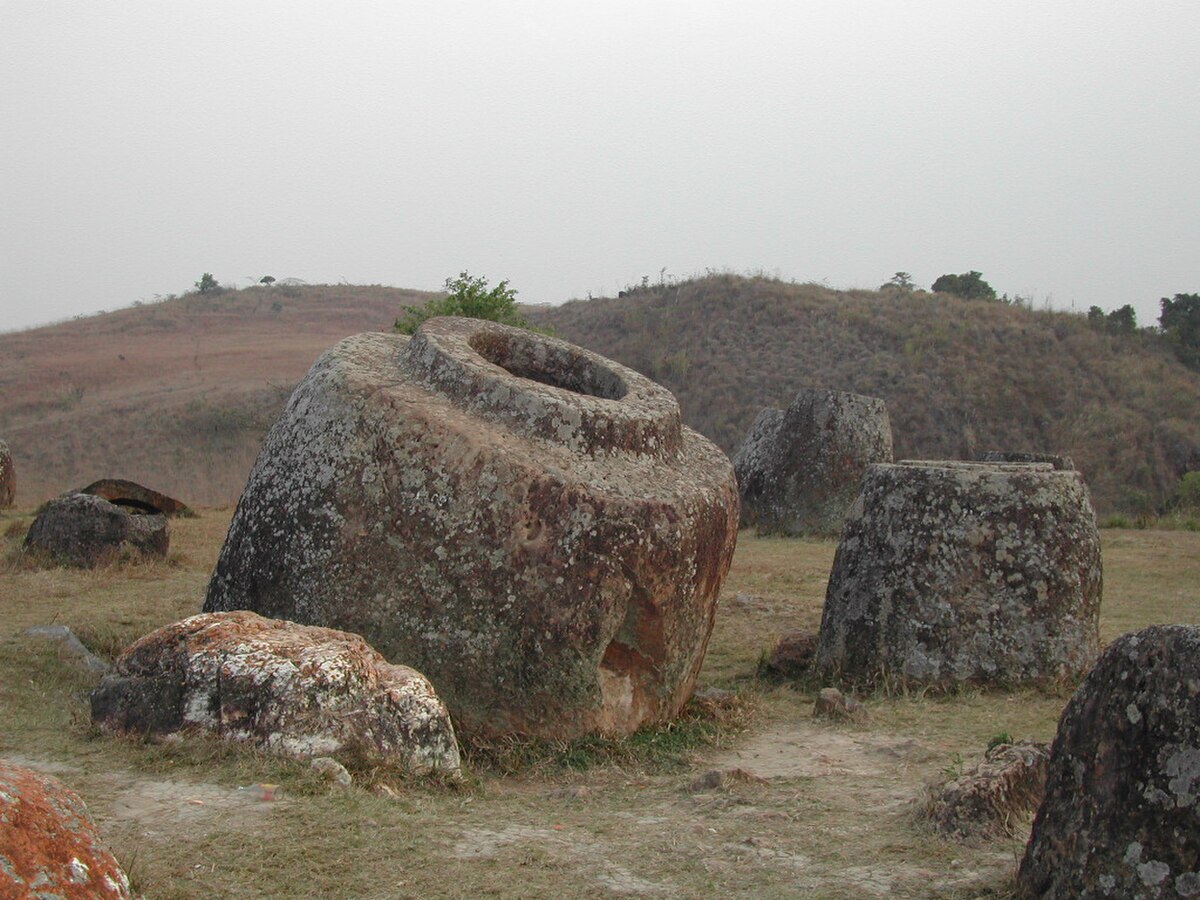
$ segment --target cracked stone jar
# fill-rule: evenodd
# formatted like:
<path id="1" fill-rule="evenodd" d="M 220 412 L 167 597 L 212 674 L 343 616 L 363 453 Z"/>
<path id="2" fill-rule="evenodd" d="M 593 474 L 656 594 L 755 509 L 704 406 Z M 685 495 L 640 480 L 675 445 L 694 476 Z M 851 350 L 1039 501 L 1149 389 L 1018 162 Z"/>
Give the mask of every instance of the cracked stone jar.
<path id="1" fill-rule="evenodd" d="M 828 586 L 816 657 L 817 668 L 825 674 L 861 684 L 1012 684 L 1054 681 L 1082 676 L 1097 658 L 1102 576 L 1099 536 L 1087 487 L 1078 471 L 1054 470 L 1050 464 L 908 462 L 870 465 L 841 537 Z"/>
<path id="2" fill-rule="evenodd" d="M 239 504 L 207 593 L 205 612 L 238 609 L 361 634 L 390 660 L 426 674 L 464 732 L 568 737 L 589 732 L 625 733 L 675 715 L 691 693 L 710 636 L 717 597 L 736 542 L 738 498 L 731 464 L 716 446 L 681 424 L 678 404 L 669 392 L 630 369 L 558 339 L 474 319 L 439 318 L 426 322 L 412 338 L 375 332 L 347 338 L 318 359 L 268 435 Z"/>

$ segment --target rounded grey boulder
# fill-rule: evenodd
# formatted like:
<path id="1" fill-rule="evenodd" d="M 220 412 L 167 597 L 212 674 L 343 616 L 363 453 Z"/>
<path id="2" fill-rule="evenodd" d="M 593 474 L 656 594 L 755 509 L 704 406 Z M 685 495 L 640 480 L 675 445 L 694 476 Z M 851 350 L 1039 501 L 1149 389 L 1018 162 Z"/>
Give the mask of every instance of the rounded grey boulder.
<path id="1" fill-rule="evenodd" d="M 1102 579 L 1099 537 L 1088 492 L 1078 472 L 1052 470 L 1049 465 L 911 462 L 870 466 L 839 543 L 829 583 L 818 642 L 816 667 L 826 675 L 859 684 L 912 683 L 945 686 L 962 682 L 1009 684 L 1050 681 L 1081 676 L 1096 659 Z"/>
<path id="2" fill-rule="evenodd" d="M 625 733 L 675 715 L 690 695 L 711 633 L 717 595 L 730 563 L 738 529 L 736 484 L 728 459 L 710 442 L 681 425 L 678 405 L 671 393 L 629 369 L 560 340 L 480 320 L 439 318 L 424 323 L 413 337 L 369 333 L 345 339 L 317 361 L 268 435 L 233 520 L 208 591 L 205 611 L 240 609 L 361 634 L 390 660 L 424 672 L 465 732 L 568 737 L 593 731 Z"/>
<path id="3" fill-rule="evenodd" d="M 1018 874 L 1019 895 L 1030 898 L 1110 897 L 1115 898 L 1200 897 L 1200 626 L 1164 624 L 1121 636 L 1107 650 L 1065 708 L 1051 752 L 1045 794 Z"/>
<path id="4" fill-rule="evenodd" d="M 820 390 L 801 390 L 786 410 L 762 409 L 733 460 L 742 499 L 742 525 L 754 525 L 760 534 L 839 534 L 868 464 L 893 461 L 890 422 L 884 400 L 850 393 Z"/>
<path id="5" fill-rule="evenodd" d="M 165 516 L 158 514 L 138 514 L 98 496 L 72 491 L 50 500 L 40 509 L 25 538 L 24 548 L 43 552 L 55 560 L 82 567 L 92 567 L 108 556 L 131 550 L 150 556 L 166 556 L 169 544 L 169 526 Z"/>

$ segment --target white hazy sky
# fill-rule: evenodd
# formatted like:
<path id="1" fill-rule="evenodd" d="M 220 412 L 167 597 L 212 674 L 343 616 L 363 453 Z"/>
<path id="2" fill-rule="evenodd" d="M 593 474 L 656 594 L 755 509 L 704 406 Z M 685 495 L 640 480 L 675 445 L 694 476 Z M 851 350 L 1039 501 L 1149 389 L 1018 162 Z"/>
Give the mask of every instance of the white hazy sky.
<path id="1" fill-rule="evenodd" d="M 530 303 L 612 293 L 646 275 L 686 276 L 710 269 L 752 270 L 839 287 L 876 287 L 902 269 L 925 288 L 941 273 L 980 270 L 995 289 L 1063 309 L 1134 304 L 1143 325 L 1156 322 L 1159 297 L 1200 290 L 1200 3 L 1096 0 L 842 0 L 695 2 L 440 0 L 436 2 L 125 2 L 0 0 L 0 331 L 185 291 L 205 271 L 239 286 L 260 275 L 434 289 L 461 269 L 511 282 Z"/>

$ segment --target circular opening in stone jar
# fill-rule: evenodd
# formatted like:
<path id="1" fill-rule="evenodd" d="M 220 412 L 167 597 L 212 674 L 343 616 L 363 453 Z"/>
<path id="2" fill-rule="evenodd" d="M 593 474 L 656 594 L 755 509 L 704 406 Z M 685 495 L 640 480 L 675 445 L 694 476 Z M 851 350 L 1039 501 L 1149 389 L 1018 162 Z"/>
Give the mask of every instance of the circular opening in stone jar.
<path id="1" fill-rule="evenodd" d="M 481 331 L 469 339 L 470 345 L 480 356 L 516 376 L 572 392 L 612 400 L 619 400 L 627 394 L 628 388 L 624 380 L 616 373 L 572 348 L 560 347 L 531 335 L 515 335 Z"/>

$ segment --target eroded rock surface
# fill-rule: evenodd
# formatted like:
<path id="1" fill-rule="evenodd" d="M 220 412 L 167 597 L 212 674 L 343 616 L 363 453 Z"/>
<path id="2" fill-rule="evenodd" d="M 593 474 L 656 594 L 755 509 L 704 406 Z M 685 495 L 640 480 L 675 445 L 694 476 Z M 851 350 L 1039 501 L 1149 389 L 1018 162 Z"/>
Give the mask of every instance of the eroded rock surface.
<path id="1" fill-rule="evenodd" d="M 80 797 L 53 777 L 0 760 L 0 896 L 8 898 L 61 898 L 65 900 L 94 900 L 98 898 L 129 898 L 131 894 L 128 879 L 113 856 L 103 845 Z"/>
<path id="2" fill-rule="evenodd" d="M 1154 626 L 1119 638 L 1107 650 L 1065 708 L 1051 752 L 1046 790 L 1019 873 L 1020 895 L 1031 898 L 1111 897 L 1116 898 L 1200 897 L 1200 625 Z"/>
<path id="3" fill-rule="evenodd" d="M 15 501 L 15 467 L 10 450 L 6 442 L 0 439 L 0 508 L 6 508 L 12 506 Z"/>
<path id="4" fill-rule="evenodd" d="M 801 390 L 786 411 L 768 408 L 760 412 L 734 458 L 742 504 L 742 525 L 754 525 L 760 534 L 840 534 L 847 512 L 858 493 L 862 477 L 869 463 L 892 462 L 892 434 L 884 400 L 850 393 L 815 390 Z"/>
<path id="5" fill-rule="evenodd" d="M 83 488 L 78 492 L 102 497 L 114 504 L 147 513 L 158 513 L 171 517 L 195 517 L 195 512 L 179 500 L 131 481 L 109 478 L 96 481 Z"/>
<path id="6" fill-rule="evenodd" d="M 674 396 L 630 369 L 562 341 L 480 320 L 442 318 L 426 322 L 410 340 L 397 335 L 365 334 L 346 339 L 320 358 L 297 389 L 268 436 L 239 504 L 207 594 L 205 610 L 246 608 L 273 616 L 360 632 L 389 659 L 416 666 L 432 680 L 461 727 L 475 732 L 565 737 L 593 731 L 624 732 L 674 716 L 689 696 L 711 632 L 715 603 L 737 539 L 737 496 L 731 464 L 718 448 L 682 425 Z"/>
<path id="7" fill-rule="evenodd" d="M 787 632 L 780 636 L 766 663 L 765 668 L 768 673 L 789 678 L 799 678 L 805 676 L 811 668 L 814 660 L 817 646 L 817 634 L 812 632 L 797 630 Z"/>
<path id="8" fill-rule="evenodd" d="M 169 546 L 169 527 L 165 516 L 154 514 L 141 514 L 114 504 L 101 497 L 77 492 L 70 492 L 48 501 L 39 511 L 25 538 L 24 548 L 41 551 L 62 562 L 82 567 L 93 567 L 105 558 L 131 550 L 150 556 L 165 556 Z"/>
<path id="9" fill-rule="evenodd" d="M 839 544 L 827 592 L 817 651 L 816 667 L 829 676 L 864 685 L 887 681 L 947 686 L 954 683 L 1009 684 L 1051 681 L 1083 675 L 1096 659 L 1102 582 L 1099 536 L 1088 492 L 1078 471 L 1056 471 L 1046 464 L 993 464 L 946 462 L 908 462 L 870 467 Z"/>
<path id="10" fill-rule="evenodd" d="M 982 461 L 996 463 L 1047 463 L 1057 470 L 1074 471 L 1075 466 L 1070 456 L 1037 451 L 997 451 L 993 450 L 985 453 Z"/>
<path id="11" fill-rule="evenodd" d="M 925 814 L 936 831 L 955 840 L 985 840 L 1013 833 L 1018 822 L 1025 816 L 1034 812 L 1043 798 L 1049 758 L 1049 743 L 1019 740 L 1014 743 L 1002 743 L 988 749 L 983 759 L 968 770 L 940 785 L 930 799 Z"/>
<path id="12" fill-rule="evenodd" d="M 362 758 L 405 767 L 413 771 L 456 771 L 460 764 L 458 747 L 447 711 L 424 676 L 409 667 L 390 664 L 358 635 L 266 618 L 246 611 L 197 615 L 148 634 L 127 648 L 91 696 L 92 717 L 97 722 L 116 731 L 162 735 L 193 729 L 206 730 L 228 740 L 254 743 L 274 752 L 300 756 L 325 756 L 347 750 Z"/>

